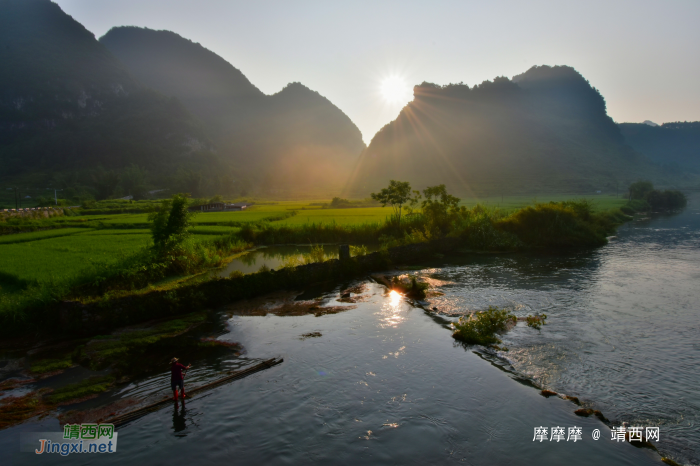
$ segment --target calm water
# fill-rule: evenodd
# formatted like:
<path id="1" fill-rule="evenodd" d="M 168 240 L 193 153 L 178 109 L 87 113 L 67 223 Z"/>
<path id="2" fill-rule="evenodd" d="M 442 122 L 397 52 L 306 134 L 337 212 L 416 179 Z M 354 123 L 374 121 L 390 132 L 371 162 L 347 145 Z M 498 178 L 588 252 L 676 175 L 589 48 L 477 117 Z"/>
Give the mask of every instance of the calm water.
<path id="1" fill-rule="evenodd" d="M 303 255 L 308 253 L 311 249 L 311 245 L 305 244 L 299 245 L 284 245 L 264 246 L 240 255 L 227 264 L 228 265 L 215 273 L 221 277 L 228 277 L 231 272 L 235 271 L 239 271 L 243 273 L 253 273 L 258 271 L 263 265 L 270 269 L 278 269 L 284 266 L 286 261 L 291 257 L 296 258 L 299 264 L 304 264 Z M 338 259 L 338 244 L 323 244 L 325 256 L 330 259 Z M 377 246 L 370 245 L 366 247 L 368 252 L 373 252 L 377 250 Z"/>
<path id="2" fill-rule="evenodd" d="M 650 452 L 610 441 L 609 429 L 597 420 L 574 416 L 575 404 L 556 398 L 543 399 L 536 389 L 517 381 L 517 374 L 495 368 L 488 358 L 454 342 L 445 323 L 461 313 L 494 305 L 507 306 L 519 315 L 546 311 L 549 323 L 540 333 L 521 325 L 503 338 L 510 351 L 503 354 L 516 370 L 559 392 L 576 395 L 611 419 L 661 427 L 661 451 L 681 462 L 700 464 L 698 422 L 700 407 L 698 279 L 700 275 L 700 213 L 695 200 L 682 215 L 628 223 L 608 246 L 594 251 L 556 255 L 467 256 L 444 258 L 417 273 L 434 281 L 445 295 L 430 300 L 439 312 L 427 312 L 387 293 L 377 285 L 366 283 L 365 300 L 346 312 L 318 317 L 223 317 L 218 338 L 243 343 L 248 353 L 238 358 L 198 361 L 187 382 L 194 384 L 215 377 L 220 371 L 277 355 L 286 358 L 284 364 L 196 397 L 181 405 L 155 412 L 120 429 L 118 453 L 106 458 L 67 457 L 65 464 L 173 464 L 441 464 L 638 465 L 662 463 Z M 56 458 L 17 452 L 19 431 L 59 431 L 58 422 L 50 419 L 0 432 L 0 450 L 11 453 L 14 464 L 54 463 Z M 578 442 L 533 442 L 533 428 L 539 426 L 582 427 L 584 440 Z M 121 388 L 109 398 L 167 392 L 167 374 L 159 374 Z M 322 296 L 328 305 L 335 305 L 343 286 L 330 290 L 306 290 L 305 297 Z M 590 435 L 595 428 L 602 430 L 602 438 L 595 442 Z M 320 332 L 322 337 L 301 339 L 308 332 Z"/>

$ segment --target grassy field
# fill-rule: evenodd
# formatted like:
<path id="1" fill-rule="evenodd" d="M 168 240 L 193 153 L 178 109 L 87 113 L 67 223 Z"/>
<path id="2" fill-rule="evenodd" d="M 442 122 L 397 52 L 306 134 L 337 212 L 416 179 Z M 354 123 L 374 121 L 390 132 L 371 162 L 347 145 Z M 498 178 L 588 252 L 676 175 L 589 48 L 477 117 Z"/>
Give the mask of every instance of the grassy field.
<path id="1" fill-rule="evenodd" d="M 57 229 L 7 235 L 0 236 L 0 245 L 30 242 L 65 236 L 68 236 L 88 232 L 93 230 L 82 228 L 60 228 L 62 229 Z"/>
<path id="2" fill-rule="evenodd" d="M 113 263 L 147 245 L 151 239 L 149 234 L 104 234 L 104 231 L 87 231 L 65 236 L 20 243 L 4 244 L 0 245 L 0 272 L 8 273 L 24 280 L 49 281 L 56 281 L 65 279 L 89 267 L 95 263 Z"/>
<path id="3" fill-rule="evenodd" d="M 384 222 L 391 214 L 391 208 L 372 207 L 367 208 L 329 209 L 316 209 L 298 210 L 295 216 L 276 222 L 282 224 L 295 225 L 307 223 L 334 223 L 342 225 L 347 225 L 369 223 L 377 223 Z"/>
<path id="4" fill-rule="evenodd" d="M 0 272 L 25 280 L 47 281 L 75 275 L 95 263 L 112 263 L 149 245 L 151 240 L 150 232 L 146 227 L 148 214 L 115 214 L 56 218 L 40 221 L 37 225 L 54 225 L 62 228 L 0 236 Z M 323 209 L 318 204 L 329 200 L 287 201 L 254 205 L 248 211 L 200 213 L 193 218 L 192 232 L 196 241 L 210 241 L 218 237 L 236 232 L 240 229 L 229 225 L 233 223 L 257 222 L 267 219 L 278 225 L 301 226 L 305 224 L 317 224 L 358 225 L 370 223 L 383 223 L 391 213 L 391 208 L 374 207 L 339 209 Z M 551 195 L 538 198 L 533 196 L 519 196 L 464 199 L 461 204 L 470 207 L 479 203 L 509 211 L 539 202 L 560 201 L 579 198 L 579 196 Z M 588 197 L 598 211 L 622 206 L 627 201 L 613 196 L 600 196 Z M 289 217 L 293 210 L 297 214 Z"/>
<path id="5" fill-rule="evenodd" d="M 234 233 L 240 230 L 240 228 L 223 225 L 194 225 L 190 230 L 193 234 L 198 235 L 222 235 Z"/>

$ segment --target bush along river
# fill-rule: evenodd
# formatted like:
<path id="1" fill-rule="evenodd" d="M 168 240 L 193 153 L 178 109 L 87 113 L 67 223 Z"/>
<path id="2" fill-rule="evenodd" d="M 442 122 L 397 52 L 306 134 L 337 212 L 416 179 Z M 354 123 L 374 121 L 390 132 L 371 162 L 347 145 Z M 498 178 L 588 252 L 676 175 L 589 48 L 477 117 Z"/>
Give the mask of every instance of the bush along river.
<path id="1" fill-rule="evenodd" d="M 700 199 L 693 197 L 680 215 L 639 218 L 621 227 L 608 245 L 598 249 L 551 254 L 531 253 L 492 255 L 449 253 L 397 273 L 414 275 L 431 285 L 425 302 L 412 301 L 369 279 L 273 295 L 231 304 L 173 342 L 158 346 L 151 356 L 162 358 L 162 367 L 142 356 L 138 363 L 149 369 L 129 374 L 128 363 L 116 388 L 80 403 L 61 407 L 62 421 L 78 422 L 80 414 L 67 412 L 95 409 L 113 402 L 124 404 L 107 410 L 128 410 L 129 400 L 161 399 L 170 393 L 167 363 L 169 354 L 194 365 L 185 381 L 191 387 L 210 382 L 227 370 L 247 367 L 264 359 L 284 357 L 284 363 L 168 406 L 118 428 L 118 451 L 111 455 L 73 455 L 70 464 L 165 464 L 173 462 L 200 464 L 433 464 L 643 465 L 660 464 L 661 455 L 682 464 L 700 464 L 698 421 L 700 417 L 699 318 L 697 282 L 700 277 Z M 539 332 L 520 322 L 502 337 L 501 350 L 464 345 L 452 339 L 450 323 L 465 315 L 492 306 L 507 308 L 519 317 L 545 312 L 548 321 Z M 62 432 L 59 420 L 49 416 L 0 430 L 0 449 L 11 464 L 53 463 L 54 456 L 18 452 L 22 431 Z M 660 427 L 659 452 L 612 440 L 611 427 L 623 426 Z M 87 369 L 78 366 L 46 380 L 80 378 Z M 583 407 L 601 411 L 610 422 L 573 413 Z M 98 354 L 105 343 L 98 339 L 84 344 L 86 354 Z M 541 388 L 578 398 L 582 407 L 560 396 L 542 397 Z M 535 437 L 539 427 L 547 428 L 547 438 Z M 212 349 L 198 344 L 214 341 L 220 343 Z M 564 431 L 558 442 L 551 429 Z M 101 375 L 98 363 L 90 374 Z"/>

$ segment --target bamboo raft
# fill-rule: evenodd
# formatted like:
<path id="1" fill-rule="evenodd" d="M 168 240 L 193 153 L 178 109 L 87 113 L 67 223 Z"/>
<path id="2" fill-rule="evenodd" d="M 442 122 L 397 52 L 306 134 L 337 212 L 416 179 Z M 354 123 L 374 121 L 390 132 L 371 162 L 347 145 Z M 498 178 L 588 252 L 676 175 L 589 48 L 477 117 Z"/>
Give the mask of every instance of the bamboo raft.
<path id="1" fill-rule="evenodd" d="M 260 371 L 270 368 L 285 361 L 281 358 L 272 358 L 254 366 L 238 371 L 231 372 L 224 377 L 205 385 L 193 388 L 187 391 L 188 399 L 191 394 L 200 392 L 217 387 L 231 381 L 239 379 Z M 112 423 L 116 427 L 121 426 L 138 418 L 155 411 L 174 402 L 171 396 L 167 398 L 147 405 L 130 412 L 111 418 L 104 422 Z"/>

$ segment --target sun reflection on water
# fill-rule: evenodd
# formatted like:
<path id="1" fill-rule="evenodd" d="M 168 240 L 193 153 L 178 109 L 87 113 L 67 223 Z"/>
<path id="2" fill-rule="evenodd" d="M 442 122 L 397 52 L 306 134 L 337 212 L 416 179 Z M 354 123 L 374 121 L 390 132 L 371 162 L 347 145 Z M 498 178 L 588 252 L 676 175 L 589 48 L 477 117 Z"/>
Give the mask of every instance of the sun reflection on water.
<path id="1" fill-rule="evenodd" d="M 389 294 L 390 300 L 390 304 L 393 308 L 397 308 L 400 303 L 401 299 L 401 294 L 394 290 L 391 290 Z"/>
<path id="2" fill-rule="evenodd" d="M 402 300 L 403 296 L 395 290 L 391 290 L 388 295 L 388 301 L 385 301 L 380 312 L 383 317 L 380 325 L 383 327 L 396 327 L 406 319 L 402 314 Z"/>

